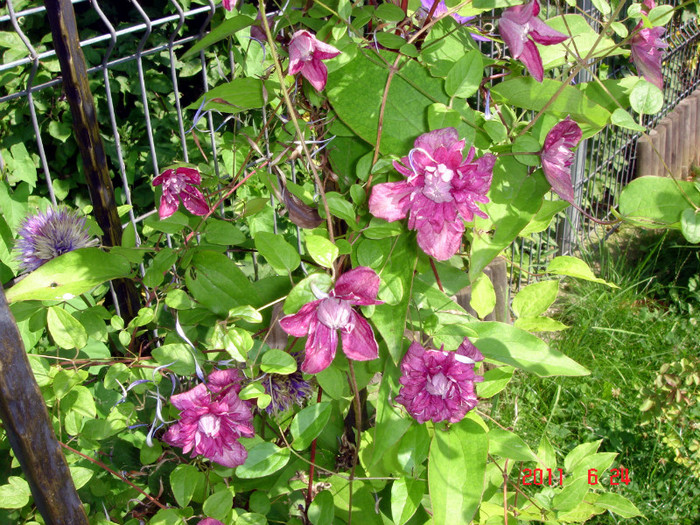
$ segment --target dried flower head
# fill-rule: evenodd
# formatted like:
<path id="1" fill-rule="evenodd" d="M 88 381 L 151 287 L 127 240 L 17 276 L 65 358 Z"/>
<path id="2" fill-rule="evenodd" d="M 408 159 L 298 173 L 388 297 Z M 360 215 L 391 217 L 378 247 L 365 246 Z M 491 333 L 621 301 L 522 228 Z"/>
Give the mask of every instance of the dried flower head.
<path id="1" fill-rule="evenodd" d="M 483 360 L 483 355 L 466 337 L 455 353 L 442 350 L 427 349 L 415 342 L 409 348 L 401 363 L 402 376 L 399 380 L 402 386 L 399 394 L 394 400 L 405 406 L 410 415 L 420 423 L 430 420 L 434 422 L 447 421 L 454 423 L 463 419 L 467 412 L 473 409 L 478 403 L 475 391 L 474 383 L 483 381 L 483 377 L 474 374 L 474 363 Z"/>
<path id="2" fill-rule="evenodd" d="M 271 402 L 266 408 L 266 413 L 275 415 L 284 412 L 289 409 L 294 405 L 303 406 L 304 402 L 309 399 L 312 393 L 312 388 L 309 382 L 303 379 L 303 375 L 300 369 L 303 360 L 300 351 L 292 354 L 297 362 L 297 370 L 290 374 L 269 374 L 263 378 L 262 383 L 265 388 L 266 392 L 271 398 Z"/>
<path id="3" fill-rule="evenodd" d="M 76 212 L 64 207 L 55 208 L 51 207 L 44 212 L 38 212 L 25 218 L 18 229 L 19 237 L 15 247 L 21 271 L 31 272 L 45 263 L 65 253 L 81 248 L 98 246 L 99 241 L 89 234 L 84 218 Z"/>
<path id="4" fill-rule="evenodd" d="M 247 457 L 247 451 L 237 440 L 241 437 L 252 437 L 254 433 L 252 422 L 252 414 L 248 404 L 239 398 L 241 376 L 236 369 L 216 370 L 209 375 L 207 383 L 203 383 L 186 392 L 171 397 L 172 404 L 181 411 L 179 421 L 169 428 L 162 439 L 165 443 L 182 448 L 184 453 L 192 451 L 192 456 L 200 454 L 219 464 L 232 468 L 243 464 Z"/>
<path id="5" fill-rule="evenodd" d="M 373 215 L 391 222 L 409 217 L 408 227 L 418 232 L 417 241 L 423 251 L 438 260 L 446 260 L 456 254 L 461 244 L 462 235 L 465 229 L 463 220 L 472 221 L 475 215 L 486 218 L 486 214 L 478 208 L 477 202 L 490 202 L 486 195 L 490 186 L 496 157 L 489 153 L 474 161 L 475 149 L 471 148 L 465 161 L 463 157 L 464 140 L 460 140 L 456 129 L 450 127 L 429 132 L 418 137 L 409 155 L 394 163 L 394 168 L 407 180 L 374 185 L 369 201 L 369 209 Z"/>

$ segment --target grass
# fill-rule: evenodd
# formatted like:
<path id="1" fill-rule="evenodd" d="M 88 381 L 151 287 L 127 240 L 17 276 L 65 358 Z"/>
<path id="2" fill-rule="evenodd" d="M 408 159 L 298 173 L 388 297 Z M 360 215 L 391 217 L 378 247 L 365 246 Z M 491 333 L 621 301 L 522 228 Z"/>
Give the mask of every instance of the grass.
<path id="1" fill-rule="evenodd" d="M 700 482 L 689 470 L 673 461 L 673 453 L 657 436 L 654 423 L 642 427 L 643 414 L 640 410 L 644 388 L 650 388 L 662 364 L 686 358 L 698 358 L 700 346 L 697 323 L 700 310 L 700 250 L 671 234 L 620 234 L 615 245 L 606 247 L 591 263 L 605 279 L 619 284 L 619 289 L 573 280 L 568 283 L 555 306 L 557 310 L 553 315 L 571 327 L 551 338 L 550 345 L 589 368 L 591 375 L 583 378 L 539 378 L 521 375 L 503 403 L 504 407 L 519 407 L 510 414 L 501 412 L 503 422 L 517 421 L 515 430 L 536 448 L 541 436 L 545 433 L 562 459 L 576 444 L 603 439 L 599 452 L 617 452 L 618 456 L 613 466 L 629 468 L 630 484 L 618 487 L 620 494 L 629 498 L 647 518 L 622 520 L 611 514 L 599 515 L 587 523 L 599 524 L 630 523 L 691 525 L 700 523 Z"/>

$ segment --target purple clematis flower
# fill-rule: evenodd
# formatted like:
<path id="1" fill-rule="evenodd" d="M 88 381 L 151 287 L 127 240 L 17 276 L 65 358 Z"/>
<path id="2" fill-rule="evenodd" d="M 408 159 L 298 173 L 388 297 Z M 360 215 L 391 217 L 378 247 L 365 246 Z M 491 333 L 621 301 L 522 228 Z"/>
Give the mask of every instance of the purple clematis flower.
<path id="1" fill-rule="evenodd" d="M 201 176 L 195 168 L 179 167 L 176 169 L 167 169 L 154 179 L 152 185 L 157 186 L 162 184 L 163 188 L 160 202 L 159 215 L 160 219 L 165 219 L 173 215 L 179 206 L 179 200 L 181 199 L 186 209 L 195 215 L 203 216 L 209 212 L 209 207 L 203 195 L 199 189 L 195 187 L 201 184 Z"/>
<path id="2" fill-rule="evenodd" d="M 395 169 L 407 178 L 403 181 L 378 184 L 373 187 L 369 202 L 369 209 L 373 215 L 391 222 L 409 217 L 408 225 L 410 229 L 417 230 L 417 241 L 423 251 L 438 260 L 446 260 L 456 254 L 460 247 L 464 227 L 463 220 L 470 221 L 477 215 L 483 218 L 488 216 L 478 208 L 477 202 L 490 202 L 486 195 L 491 183 L 492 170 L 496 160 L 495 155 L 487 154 L 473 162 L 474 148 L 470 149 L 467 159 L 463 159 L 464 140 L 459 140 L 456 128 L 444 128 L 419 136 L 408 156 L 393 164 Z"/>
<path id="3" fill-rule="evenodd" d="M 448 9 L 444 0 L 440 0 L 433 14 L 433 18 L 438 18 L 444 15 Z M 452 13 L 450 16 L 458 23 L 461 25 L 469 24 L 467 23 L 477 17 L 473 16 L 462 16 L 456 13 Z M 430 12 L 433 4 L 433 0 L 421 0 L 422 7 L 426 14 Z M 470 33 L 475 40 L 484 41 L 490 40 L 477 33 Z"/>
<path id="4" fill-rule="evenodd" d="M 305 30 L 298 30 L 292 37 L 288 47 L 290 60 L 288 75 L 294 75 L 300 72 L 318 92 L 323 90 L 327 81 L 327 68 L 321 61 L 333 58 L 341 53 L 338 49 L 317 39 L 315 35 Z"/>
<path id="5" fill-rule="evenodd" d="M 661 38 L 665 32 L 664 27 L 658 27 L 644 28 L 641 20 L 634 30 L 636 31 L 631 40 L 631 58 L 638 70 L 645 79 L 663 91 L 663 79 L 661 69 L 661 64 L 664 54 L 663 50 L 668 48 L 668 44 L 664 42 Z M 643 10 L 647 15 L 655 6 L 654 0 L 645 0 Z"/>
<path id="6" fill-rule="evenodd" d="M 383 303 L 375 299 L 381 282 L 375 271 L 367 267 L 357 267 L 339 276 L 334 288 L 327 295 L 315 289 L 314 292 L 319 299 L 306 304 L 295 314 L 289 315 L 280 320 L 280 325 L 284 331 L 295 337 L 308 336 L 305 348 L 306 353 L 301 368 L 303 372 L 314 374 L 326 369 L 334 359 L 338 340 L 337 331 L 340 330 L 343 351 L 349 359 L 360 361 L 372 360 L 378 358 L 378 346 L 372 329 L 366 319 L 351 308 L 355 305 L 375 305 Z"/>
<path id="7" fill-rule="evenodd" d="M 35 270 L 47 262 L 63 254 L 80 248 L 93 247 L 99 244 L 98 240 L 89 234 L 84 218 L 76 212 L 64 207 L 49 208 L 44 212 L 38 212 L 25 218 L 18 229 L 19 238 L 15 247 L 20 270 L 30 272 Z"/>
<path id="8" fill-rule="evenodd" d="M 192 451 L 192 456 L 200 454 L 219 464 L 232 468 L 243 464 L 247 457 L 247 450 L 236 440 L 241 437 L 252 437 L 254 433 L 252 422 L 252 414 L 248 404 L 239 398 L 241 376 L 236 369 L 216 370 L 209 375 L 207 383 L 203 383 L 186 392 L 171 397 L 172 404 L 181 411 L 180 420 L 168 429 L 162 439 L 165 443 L 182 448 L 184 453 Z"/>
<path id="9" fill-rule="evenodd" d="M 231 11 L 232 11 L 236 4 L 238 0 L 222 0 L 222 5 L 226 10 Z"/>
<path id="10" fill-rule="evenodd" d="M 582 138 L 582 131 L 578 124 L 569 117 L 560 122 L 549 131 L 546 137 L 544 146 L 541 152 L 542 167 L 547 180 L 555 193 L 564 200 L 574 204 L 574 192 L 571 177 L 570 167 L 574 156 L 573 150 Z"/>
<path id="11" fill-rule="evenodd" d="M 542 59 L 534 42 L 544 45 L 559 44 L 570 37 L 551 28 L 543 21 L 538 18 L 540 7 L 537 0 L 532 0 L 526 4 L 510 7 L 504 11 L 499 22 L 499 31 L 503 39 L 508 46 L 514 58 L 520 60 L 526 67 L 530 73 L 538 82 L 542 82 L 544 73 Z"/>
<path id="12" fill-rule="evenodd" d="M 455 353 L 442 350 L 426 349 L 417 342 L 412 343 L 401 364 L 402 377 L 398 380 L 402 385 L 399 395 L 394 399 L 405 407 L 410 415 L 420 423 L 430 420 L 434 422 L 447 421 L 454 423 L 459 421 L 476 406 L 478 401 L 475 392 L 474 383 L 483 381 L 483 377 L 474 374 L 474 364 L 483 360 L 483 355 L 466 337 Z"/>
<path id="13" fill-rule="evenodd" d="M 289 409 L 294 405 L 303 406 L 304 402 L 308 400 L 312 393 L 312 387 L 310 383 L 304 379 L 300 370 L 302 358 L 300 352 L 291 354 L 297 362 L 297 371 L 287 375 L 270 373 L 261 380 L 267 394 L 271 396 L 271 402 L 265 409 L 268 414 L 277 415 Z"/>
<path id="14" fill-rule="evenodd" d="M 213 518 L 206 518 L 204 519 L 199 521 L 197 525 L 224 525 L 224 523 L 220 521 Z"/>

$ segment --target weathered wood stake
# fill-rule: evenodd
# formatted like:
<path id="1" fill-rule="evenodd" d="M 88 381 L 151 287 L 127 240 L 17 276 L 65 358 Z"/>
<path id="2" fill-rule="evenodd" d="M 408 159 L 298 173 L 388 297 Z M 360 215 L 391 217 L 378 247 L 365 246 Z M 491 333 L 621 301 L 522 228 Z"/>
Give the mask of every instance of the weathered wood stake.
<path id="1" fill-rule="evenodd" d="M 87 69 L 80 42 L 74 10 L 70 0 L 44 0 L 52 32 L 54 45 L 61 69 L 65 93 L 71 109 L 74 133 L 82 157 L 86 179 L 97 222 L 104 233 L 102 241 L 105 246 L 120 246 L 122 237 L 122 228 L 117 212 L 113 185 L 110 177 L 103 143 L 100 136 L 96 110 L 93 97 L 88 84 Z M 134 318 L 140 307 L 139 297 L 133 282 L 127 279 L 113 280 L 121 315 L 128 321 Z"/>
<path id="2" fill-rule="evenodd" d="M 62 450 L 54 434 L 48 411 L 31 369 L 29 361 L 13 317 L 9 309 L 2 286 L 0 284 L 0 418 L 12 448 L 21 466 L 34 498 L 34 503 L 48 525 L 88 525 L 88 520 L 76 490 Z"/>

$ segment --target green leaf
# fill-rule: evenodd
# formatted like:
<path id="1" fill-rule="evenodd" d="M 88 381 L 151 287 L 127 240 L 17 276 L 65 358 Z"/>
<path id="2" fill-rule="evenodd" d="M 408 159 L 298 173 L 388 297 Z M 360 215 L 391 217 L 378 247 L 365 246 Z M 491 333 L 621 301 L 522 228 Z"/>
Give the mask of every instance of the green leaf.
<path id="1" fill-rule="evenodd" d="M 178 375 L 191 375 L 195 373 L 195 359 L 193 355 L 193 350 L 187 345 L 183 343 L 175 343 L 173 344 L 167 344 L 153 349 L 152 354 L 159 366 L 171 364 L 168 368 Z"/>
<path id="2" fill-rule="evenodd" d="M 316 288 L 322 292 L 327 292 L 333 286 L 333 282 L 330 276 L 324 273 L 315 273 L 310 275 L 301 281 L 290 291 L 284 304 L 284 314 L 290 314 L 295 313 L 306 303 L 316 300 L 316 297 L 312 291 L 311 287 L 312 283 Z"/>
<path id="3" fill-rule="evenodd" d="M 271 349 L 263 354 L 261 362 L 261 371 L 268 373 L 272 373 L 286 375 L 293 373 L 297 370 L 297 363 L 294 357 L 289 354 L 288 353 L 278 349 Z"/>
<path id="4" fill-rule="evenodd" d="M 220 521 L 224 520 L 233 507 L 233 500 L 234 494 L 232 488 L 223 488 L 209 496 L 204 502 L 202 509 L 206 516 L 211 517 Z M 238 468 L 237 473 L 242 467 L 242 466 Z"/>
<path id="5" fill-rule="evenodd" d="M 18 509 L 23 507 L 28 504 L 31 493 L 28 483 L 20 477 L 14 476 L 9 476 L 7 484 L 0 486 L 0 508 L 11 509 Z"/>
<path id="6" fill-rule="evenodd" d="M 514 312 L 517 317 L 533 317 L 538 316 L 546 312 L 549 307 L 553 304 L 557 296 L 559 289 L 559 280 L 548 280 L 533 283 L 521 289 L 513 300 L 512 307 Z"/>
<path id="7" fill-rule="evenodd" d="M 103 251 L 98 248 L 83 248 L 66 253 L 46 263 L 6 291 L 6 298 L 9 303 L 30 300 L 67 300 L 86 292 L 99 285 L 110 280 L 129 276 L 131 272 L 131 266 L 128 260 L 121 256 Z"/>
<path id="8" fill-rule="evenodd" d="M 593 5 L 605 16 L 609 15 L 612 11 L 610 4 L 605 0 L 592 0 Z"/>
<path id="9" fill-rule="evenodd" d="M 87 387 L 80 385 L 76 385 L 66 394 L 62 401 L 62 409 L 74 411 L 79 414 L 86 417 L 93 418 L 97 416 L 97 412 L 94 398 L 92 393 Z"/>
<path id="10" fill-rule="evenodd" d="M 374 428 L 372 457 L 369 463 L 370 467 L 378 463 L 390 448 L 399 441 L 411 425 L 411 420 L 403 415 L 392 403 L 391 397 L 393 392 L 398 392 L 400 386 L 398 382 L 400 375 L 400 369 L 390 360 L 386 360 L 376 404 L 376 423 Z"/>
<path id="11" fill-rule="evenodd" d="M 224 113 L 234 114 L 251 109 L 262 108 L 265 104 L 265 99 L 262 92 L 266 88 L 261 80 L 257 78 L 243 77 L 245 78 L 239 78 L 227 83 L 220 84 L 210 90 L 196 101 L 189 105 L 186 109 L 197 110 L 201 107 L 203 102 L 206 98 L 203 109 L 204 111 L 215 110 Z"/>
<path id="12" fill-rule="evenodd" d="M 223 348 L 235 360 L 239 362 L 245 362 L 247 354 L 254 344 L 251 336 L 246 330 L 236 327 L 227 327 L 217 324 L 212 338 L 211 345 L 214 349 Z"/>
<path id="13" fill-rule="evenodd" d="M 531 77 L 520 77 L 505 81 L 492 87 L 491 91 L 494 101 L 511 105 L 535 111 L 539 111 L 547 105 L 549 112 L 562 119 L 569 115 L 580 124 L 587 124 L 588 129 L 584 131 L 584 138 L 593 134 L 601 129 L 609 122 L 610 112 L 587 97 L 574 86 L 566 86 L 558 97 L 554 97 L 561 87 L 561 82 L 545 78 L 541 84 Z"/>
<path id="14" fill-rule="evenodd" d="M 399 22 L 403 20 L 406 16 L 403 10 L 399 6 L 388 3 L 383 3 L 378 5 L 375 11 L 375 16 L 382 20 L 390 22 Z"/>
<path id="15" fill-rule="evenodd" d="M 563 489 L 553 497 L 552 502 L 553 507 L 557 509 L 557 511 L 565 511 L 573 509 L 584 499 L 590 488 L 586 478 L 579 478 L 564 484 L 565 485 Z"/>
<path id="16" fill-rule="evenodd" d="M 479 505 L 484 487 L 484 480 L 488 451 L 488 437 L 483 427 L 468 417 L 451 426 L 446 431 L 436 430 L 432 440 L 428 465 L 428 483 L 434 523 L 470 523 Z"/>
<path id="17" fill-rule="evenodd" d="M 470 51 L 460 58 L 449 71 L 445 80 L 445 91 L 452 97 L 467 98 L 473 95 L 477 92 L 483 76 L 483 64 L 481 52 L 475 49 Z"/>
<path id="18" fill-rule="evenodd" d="M 355 220 L 356 213 L 351 203 L 346 200 L 343 196 L 336 192 L 328 192 L 326 195 L 326 200 L 331 214 L 346 221 L 346 222 L 351 229 L 357 229 L 358 226 Z"/>
<path id="19" fill-rule="evenodd" d="M 537 461 L 537 457 L 533 453 L 527 444 L 517 435 L 509 431 L 498 428 L 491 429 L 488 434 L 489 454 L 499 456 L 503 458 L 509 458 L 518 461 Z"/>
<path id="20" fill-rule="evenodd" d="M 658 5 L 650 10 L 647 17 L 652 26 L 663 26 L 667 24 L 673 18 L 675 10 L 674 6 L 670 5 Z"/>
<path id="21" fill-rule="evenodd" d="M 296 414 L 290 426 L 290 430 L 293 438 L 292 447 L 296 450 L 302 450 L 308 447 L 311 443 L 321 432 L 329 421 L 332 410 L 331 402 L 322 402 L 306 407 Z"/>
<path id="22" fill-rule="evenodd" d="M 326 268 L 332 268 L 333 263 L 339 254 L 339 251 L 333 242 L 323 237 L 314 235 L 306 235 L 305 239 L 307 250 L 309 254 L 317 263 Z"/>
<path id="23" fill-rule="evenodd" d="M 558 256 L 551 261 L 546 269 L 546 273 L 570 276 L 607 285 L 612 288 L 619 288 L 618 286 L 595 276 L 589 266 L 581 259 L 571 256 Z"/>
<path id="24" fill-rule="evenodd" d="M 556 455 L 554 449 L 549 441 L 546 436 L 543 436 L 540 441 L 538 448 L 537 454 L 538 460 L 538 466 L 545 468 L 555 469 L 557 465 Z"/>
<path id="25" fill-rule="evenodd" d="M 204 232 L 205 240 L 213 244 L 229 246 L 242 244 L 246 241 L 246 237 L 238 227 L 229 222 L 211 218 L 206 221 L 206 226 Z"/>
<path id="26" fill-rule="evenodd" d="M 196 252 L 190 264 L 196 271 L 195 275 L 191 270 L 186 272 L 185 276 L 188 290 L 197 301 L 214 313 L 220 315 L 226 315 L 230 309 L 236 306 L 250 304 L 253 300 L 253 304 L 259 306 L 256 301 L 258 297 L 255 288 L 244 274 L 233 261 L 224 255 L 213 251 L 203 250 Z"/>
<path id="27" fill-rule="evenodd" d="M 260 312 L 256 309 L 249 305 L 241 305 L 233 308 L 229 310 L 228 315 L 228 319 L 240 319 L 246 322 L 254 324 L 261 323 L 263 318 Z"/>
<path id="28" fill-rule="evenodd" d="M 474 343 L 485 357 L 523 369 L 543 377 L 558 375 L 569 376 L 582 376 L 590 373 L 587 369 L 560 352 L 551 348 L 542 340 L 522 330 L 503 323 L 491 322 L 483 322 L 479 323 L 470 323 L 466 325 L 477 332 L 479 338 Z"/>
<path id="29" fill-rule="evenodd" d="M 264 515 L 257 513 L 246 512 L 239 515 L 234 523 L 237 525 L 268 525 L 268 520 Z"/>
<path id="30" fill-rule="evenodd" d="M 321 490 L 314 498 L 310 506 L 309 505 L 308 515 L 309 521 L 314 525 L 324 525 L 333 523 L 334 517 L 334 501 L 333 494 L 327 490 Z"/>
<path id="31" fill-rule="evenodd" d="M 585 458 L 596 453 L 602 442 L 602 439 L 593 442 L 583 443 L 577 446 L 568 453 L 564 460 L 565 471 L 571 472 L 577 463 L 578 463 Z"/>
<path id="32" fill-rule="evenodd" d="M 512 146 L 512 151 L 515 155 L 515 159 L 519 162 L 527 166 L 539 166 L 541 162 L 539 154 L 542 147 L 537 139 L 528 133 L 516 138 Z M 517 153 L 529 153 L 524 155 L 517 155 Z"/>
<path id="33" fill-rule="evenodd" d="M 409 60 L 394 77 L 390 85 L 384 113 L 380 152 L 384 154 L 404 154 L 410 150 L 416 137 L 426 131 L 426 109 L 435 102 L 448 103 L 448 98 L 444 92 L 442 79 L 431 78 L 427 70 L 415 61 Z M 359 52 L 354 59 L 341 68 L 329 74 L 326 90 L 330 102 L 340 119 L 360 137 L 371 145 L 375 145 L 377 138 L 378 116 L 389 74 L 388 67 L 377 57 Z M 395 55 L 385 51 L 379 51 L 386 61 L 393 62 Z M 360 99 L 363 103 L 357 104 Z"/>
<path id="34" fill-rule="evenodd" d="M 598 498 L 595 502 L 596 506 L 604 508 L 617 514 L 623 518 L 627 519 L 642 515 L 638 508 L 628 500 L 619 494 L 609 492 L 600 494 Z"/>
<path id="35" fill-rule="evenodd" d="M 659 88 L 645 80 L 643 80 L 635 85 L 630 95 L 630 102 L 632 109 L 638 113 L 652 115 L 657 113 L 663 108 L 663 93 Z"/>
<path id="36" fill-rule="evenodd" d="M 401 478 L 393 482 L 391 490 L 391 510 L 393 521 L 396 525 L 403 525 L 414 515 L 420 504 L 425 491 L 425 485 L 423 481 L 407 478 Z"/>
<path id="37" fill-rule="evenodd" d="M 71 475 L 72 479 L 76 489 L 80 489 L 93 477 L 94 473 L 91 469 L 83 467 L 77 466 L 70 466 L 69 468 Z"/>
<path id="38" fill-rule="evenodd" d="M 199 485 L 204 486 L 206 479 L 204 473 L 199 471 L 195 466 L 186 464 L 179 465 L 171 472 L 169 477 L 172 491 L 177 503 L 182 507 L 187 507 Z"/>
<path id="39" fill-rule="evenodd" d="M 539 316 L 535 317 L 523 317 L 516 319 L 513 326 L 529 332 L 552 332 L 564 330 L 570 327 L 554 319 L 544 316 Z"/>
<path id="40" fill-rule="evenodd" d="M 680 220 L 682 212 L 688 208 L 690 200 L 694 206 L 700 206 L 700 193 L 692 182 L 675 180 L 667 177 L 645 176 L 633 180 L 623 188 L 619 201 L 619 212 L 626 220 L 638 222 L 649 228 L 660 227 L 680 228 Z"/>
<path id="41" fill-rule="evenodd" d="M 489 193 L 490 202 L 480 206 L 487 214 L 489 219 L 475 218 L 475 227 L 483 232 L 479 235 L 475 235 L 472 241 L 469 275 L 471 280 L 475 280 L 487 265 L 514 241 L 522 229 L 527 226 L 540 208 L 544 197 L 550 187 L 543 175 L 539 171 L 534 175 L 528 175 L 527 168 L 511 157 L 498 158 L 493 171 L 494 178 Z"/>
<path id="42" fill-rule="evenodd" d="M 700 242 L 700 215 L 698 215 L 698 210 L 694 208 L 688 208 L 682 211 L 680 225 L 682 234 L 688 242 L 696 244 Z"/>
<path id="43" fill-rule="evenodd" d="M 239 15 L 225 20 L 219 25 L 201 39 L 186 52 L 182 55 L 182 60 L 186 60 L 202 50 L 218 42 L 255 23 L 255 20 L 246 16 Z"/>
<path id="44" fill-rule="evenodd" d="M 398 35 L 392 33 L 386 32 L 377 32 L 375 35 L 378 43 L 382 46 L 391 49 L 399 49 L 403 47 L 406 43 L 405 39 Z M 388 4 L 381 4 L 384 5 L 390 5 Z"/>
<path id="45" fill-rule="evenodd" d="M 236 469 L 236 476 L 245 479 L 252 479 L 264 477 L 274 473 L 283 468 L 288 462 L 291 454 L 289 448 L 281 448 L 269 442 L 264 442 L 255 446 L 248 452 L 248 456 L 245 463 Z"/>
<path id="46" fill-rule="evenodd" d="M 283 237 L 272 233 L 260 231 L 255 236 L 255 247 L 259 252 L 275 270 L 278 274 L 286 274 L 296 269 L 299 265 L 301 260 L 298 252 L 292 245 L 285 241 Z"/>
<path id="47" fill-rule="evenodd" d="M 49 332 L 57 345 L 62 348 L 67 349 L 79 349 L 84 347 L 87 343 L 87 332 L 80 322 L 68 312 L 62 308 L 58 307 L 49 307 L 47 314 L 47 325 Z"/>
<path id="48" fill-rule="evenodd" d="M 479 398 L 490 398 L 505 388 L 512 378 L 514 370 L 514 368 L 507 366 L 501 366 L 486 371 L 484 374 L 484 380 L 480 383 L 476 383 L 477 393 Z"/>
<path id="49" fill-rule="evenodd" d="M 180 310 L 187 310 L 193 308 L 194 304 L 193 302 L 184 290 L 179 289 L 175 289 L 168 292 L 165 299 L 165 304 L 169 307 L 173 309 Z"/>
<path id="50" fill-rule="evenodd" d="M 476 280 L 472 282 L 472 289 L 470 305 L 478 315 L 482 319 L 492 312 L 496 304 L 496 296 L 494 288 L 490 278 L 484 273 L 480 273 Z"/>
<path id="51" fill-rule="evenodd" d="M 636 122 L 632 116 L 625 110 L 621 108 L 616 108 L 611 116 L 611 123 L 618 126 L 622 128 L 629 129 L 635 131 L 646 132 L 646 128 Z"/>

